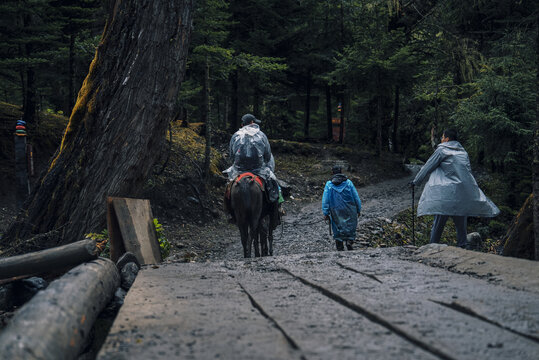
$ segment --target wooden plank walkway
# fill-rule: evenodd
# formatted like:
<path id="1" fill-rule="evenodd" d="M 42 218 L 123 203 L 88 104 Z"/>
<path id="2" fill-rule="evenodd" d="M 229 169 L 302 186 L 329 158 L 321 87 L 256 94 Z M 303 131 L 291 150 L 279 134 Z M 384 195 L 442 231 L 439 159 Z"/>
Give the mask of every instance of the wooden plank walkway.
<path id="1" fill-rule="evenodd" d="M 426 265 L 425 260 L 410 250 L 400 248 L 296 255 L 231 262 L 167 264 L 155 268 L 149 267 L 140 272 L 119 313 L 98 359 L 214 359 L 509 359 L 537 359 L 539 352 L 539 289 L 533 284 L 515 286 L 507 276 L 505 281 L 493 281 L 493 276 L 480 278 Z M 539 273 L 539 263 L 528 262 L 531 278 Z M 497 261 L 498 256 L 481 257 L 481 262 Z"/>

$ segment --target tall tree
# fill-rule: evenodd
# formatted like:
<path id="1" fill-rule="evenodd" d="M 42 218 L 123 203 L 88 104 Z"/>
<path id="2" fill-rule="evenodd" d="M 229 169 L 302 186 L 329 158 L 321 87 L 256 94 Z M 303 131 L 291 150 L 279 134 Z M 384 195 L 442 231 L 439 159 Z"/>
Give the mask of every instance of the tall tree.
<path id="1" fill-rule="evenodd" d="M 534 141 L 533 164 L 533 216 L 535 240 L 535 260 L 539 260 L 539 9 L 537 9 L 536 20 L 536 63 L 536 104 Z"/>
<path id="2" fill-rule="evenodd" d="M 61 26 L 63 41 L 67 46 L 67 65 L 65 77 L 67 84 L 67 97 L 64 111 L 69 115 L 73 107 L 75 100 L 75 69 L 76 51 L 75 47 L 78 38 L 88 30 L 94 28 L 100 21 L 98 14 L 101 13 L 101 1 L 97 0 L 55 0 L 50 3 L 56 11 L 58 20 Z"/>
<path id="3" fill-rule="evenodd" d="M 0 6 L 0 75 L 8 79 L 14 80 L 13 74 L 17 72 L 21 83 L 23 108 L 24 112 L 23 119 L 29 124 L 34 123 L 37 106 L 37 90 L 38 72 L 49 64 L 58 46 L 60 24 L 54 17 L 54 12 L 50 4 L 50 0 L 28 1 L 18 1 L 10 0 L 3 2 Z"/>
<path id="4" fill-rule="evenodd" d="M 107 196 L 136 196 L 159 154 L 168 124 L 173 116 L 174 106 L 185 68 L 192 18 L 192 0 L 161 2 L 143 0 L 132 2 L 117 0 L 111 8 L 101 42 L 79 95 L 61 144 L 46 173 L 33 193 L 31 199 L 2 239 L 1 246 L 16 246 L 23 240 L 40 233 L 53 232 L 56 236 L 43 237 L 36 246 L 41 248 L 80 240 L 84 233 L 101 229 L 105 223 L 105 201 Z M 21 246 L 18 251 L 25 251 Z"/>

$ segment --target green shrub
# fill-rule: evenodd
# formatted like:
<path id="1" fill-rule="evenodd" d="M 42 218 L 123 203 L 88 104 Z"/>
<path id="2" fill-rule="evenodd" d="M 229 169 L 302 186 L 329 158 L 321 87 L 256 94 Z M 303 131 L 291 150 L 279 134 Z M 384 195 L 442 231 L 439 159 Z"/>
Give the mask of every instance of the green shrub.
<path id="1" fill-rule="evenodd" d="M 156 231 L 157 237 L 159 243 L 160 249 L 161 254 L 163 259 L 167 257 L 170 253 L 171 246 L 169 242 L 164 233 L 164 230 L 161 224 L 159 223 L 157 218 L 154 218 L 153 221 Z M 107 258 L 110 258 L 110 244 L 108 230 L 104 229 L 99 233 L 89 233 L 85 235 L 86 238 L 90 238 L 100 243 L 104 243 L 101 251 L 100 256 Z"/>
<path id="2" fill-rule="evenodd" d="M 495 220 L 491 220 L 488 225 L 490 234 L 493 236 L 503 236 L 507 230 L 507 225 L 501 222 Z"/>
<path id="3" fill-rule="evenodd" d="M 157 218 L 154 218 L 153 220 L 156 231 L 162 257 L 164 260 L 170 253 L 171 246 L 170 244 L 164 233 L 164 230 L 161 224 L 159 223 Z"/>
<path id="4" fill-rule="evenodd" d="M 89 233 L 85 235 L 86 238 L 90 238 L 94 240 L 99 243 L 104 243 L 104 247 L 101 250 L 100 257 L 110 258 L 110 244 L 108 231 L 109 230 L 105 229 L 98 233 Z"/>

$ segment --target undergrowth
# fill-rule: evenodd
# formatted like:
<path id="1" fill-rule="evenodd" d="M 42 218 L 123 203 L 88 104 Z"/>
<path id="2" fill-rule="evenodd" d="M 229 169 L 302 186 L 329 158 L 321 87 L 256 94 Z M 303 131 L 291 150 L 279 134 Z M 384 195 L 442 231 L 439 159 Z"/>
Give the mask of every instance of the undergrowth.
<path id="1" fill-rule="evenodd" d="M 110 247 L 109 234 L 107 229 L 103 229 L 100 233 L 89 233 L 85 235 L 86 238 L 90 238 L 96 241 L 98 247 L 100 251 L 100 256 L 107 258 L 110 258 Z M 165 234 L 164 230 L 161 224 L 159 223 L 157 218 L 154 218 L 153 221 L 155 228 L 158 242 L 159 242 L 161 256 L 163 260 L 164 259 L 169 256 L 171 247 L 170 243 L 167 238 Z"/>
<path id="2" fill-rule="evenodd" d="M 435 216 L 430 215 L 419 217 L 415 216 L 413 222 L 414 227 L 415 239 L 413 239 L 412 224 L 412 213 L 411 209 L 406 209 L 397 214 L 391 223 L 386 223 L 381 225 L 382 231 L 372 236 L 371 246 L 378 247 L 387 247 L 409 245 L 414 245 L 419 247 L 430 243 L 430 233 Z M 500 234 L 504 233 L 502 229 L 501 233 L 497 222 L 489 219 L 468 218 L 468 233 L 475 232 L 480 233 L 482 240 L 480 247 L 475 249 L 483 252 L 494 253 L 498 253 L 500 248 Z M 456 246 L 456 229 L 451 217 L 445 225 L 441 238 L 440 243 L 449 245 Z"/>

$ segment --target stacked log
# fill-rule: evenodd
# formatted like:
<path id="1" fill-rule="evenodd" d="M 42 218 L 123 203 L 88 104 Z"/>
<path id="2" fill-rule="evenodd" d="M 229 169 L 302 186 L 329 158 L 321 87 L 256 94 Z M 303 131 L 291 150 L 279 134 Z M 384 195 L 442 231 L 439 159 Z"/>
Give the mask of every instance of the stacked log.
<path id="1" fill-rule="evenodd" d="M 74 243 L 49 249 L 6 258 L 0 258 L 0 283 L 4 280 L 10 280 L 66 268 L 96 259 L 98 255 L 98 251 L 95 240 L 90 239 L 86 239 Z"/>
<path id="2" fill-rule="evenodd" d="M 112 298 L 115 291 L 120 285 L 120 277 L 116 265 L 110 260 L 100 258 L 93 261 L 81 264 L 50 284 L 47 289 L 41 291 L 19 310 L 8 326 L 0 334 L 0 359 L 75 359 L 81 350 L 97 316 Z"/>

